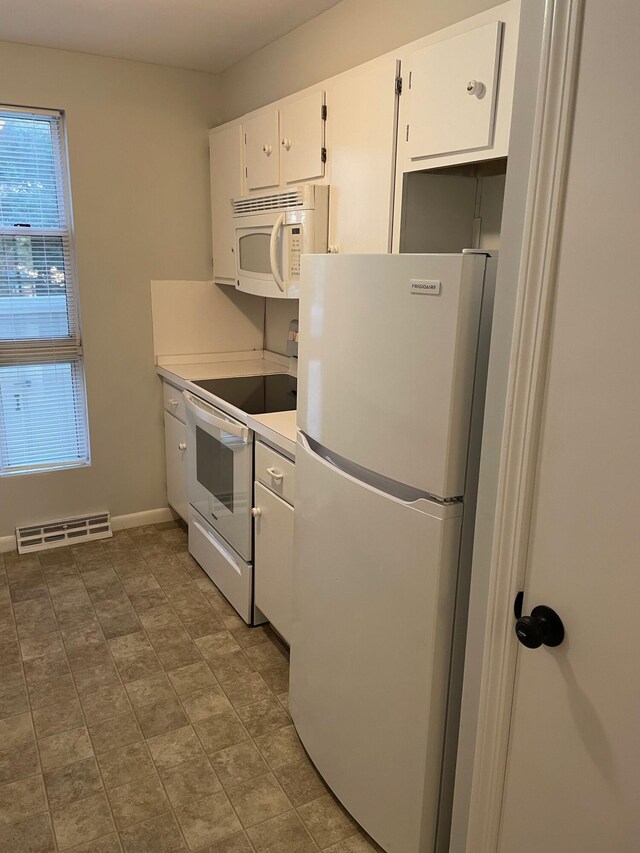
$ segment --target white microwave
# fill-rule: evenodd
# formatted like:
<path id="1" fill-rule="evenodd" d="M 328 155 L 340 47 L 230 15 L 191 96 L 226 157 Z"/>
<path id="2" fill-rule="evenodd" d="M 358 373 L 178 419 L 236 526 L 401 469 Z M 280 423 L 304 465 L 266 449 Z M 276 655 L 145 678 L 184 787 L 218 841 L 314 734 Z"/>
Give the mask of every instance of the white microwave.
<path id="1" fill-rule="evenodd" d="M 328 201 L 329 187 L 325 185 L 303 184 L 296 187 L 232 199 L 234 225 L 236 269 L 236 289 L 253 295 L 281 298 L 299 298 L 300 258 L 302 254 L 327 253 L 328 233 Z"/>

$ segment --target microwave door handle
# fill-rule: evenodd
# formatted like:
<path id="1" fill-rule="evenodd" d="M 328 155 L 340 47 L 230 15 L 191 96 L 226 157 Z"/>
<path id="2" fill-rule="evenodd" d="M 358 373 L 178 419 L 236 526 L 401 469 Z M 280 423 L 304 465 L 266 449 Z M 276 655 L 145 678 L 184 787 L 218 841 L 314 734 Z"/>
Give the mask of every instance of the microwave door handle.
<path id="1" fill-rule="evenodd" d="M 279 272 L 277 254 L 277 241 L 279 233 L 284 223 L 285 214 L 281 213 L 277 218 L 271 233 L 270 244 L 270 259 L 271 271 L 274 279 L 281 292 L 285 292 L 285 284 Z"/>
<path id="2" fill-rule="evenodd" d="M 183 391 L 186 406 L 192 411 L 197 418 L 222 431 L 240 438 L 244 443 L 248 443 L 248 427 L 241 425 L 232 423 L 216 416 L 206 409 L 197 399 L 187 391 Z"/>

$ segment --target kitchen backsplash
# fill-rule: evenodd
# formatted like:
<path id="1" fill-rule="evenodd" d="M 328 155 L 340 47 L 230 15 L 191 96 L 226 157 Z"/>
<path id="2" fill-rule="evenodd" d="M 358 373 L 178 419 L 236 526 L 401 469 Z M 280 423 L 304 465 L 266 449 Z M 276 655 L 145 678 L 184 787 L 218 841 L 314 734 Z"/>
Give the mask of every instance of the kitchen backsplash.
<path id="1" fill-rule="evenodd" d="M 298 320 L 298 301 L 287 299 L 266 299 L 265 330 L 265 349 L 274 352 L 286 355 L 288 351 L 286 347 L 290 320 Z"/>

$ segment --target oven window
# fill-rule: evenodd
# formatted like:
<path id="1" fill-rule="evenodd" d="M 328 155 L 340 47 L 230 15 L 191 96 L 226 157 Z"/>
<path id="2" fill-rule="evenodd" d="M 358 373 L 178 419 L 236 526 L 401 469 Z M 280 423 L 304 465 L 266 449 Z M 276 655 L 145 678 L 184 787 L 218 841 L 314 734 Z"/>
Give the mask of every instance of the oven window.
<path id="1" fill-rule="evenodd" d="M 269 275 L 271 271 L 270 260 L 270 233 L 263 233 L 255 232 L 244 236 L 240 237 L 238 241 L 239 247 L 239 261 L 240 269 L 247 272 L 252 272 Z"/>
<path id="2" fill-rule="evenodd" d="M 204 430 L 196 426 L 196 457 L 197 479 L 202 486 L 219 500 L 231 513 L 234 509 L 233 469 L 234 459 L 233 450 L 223 444 Z"/>

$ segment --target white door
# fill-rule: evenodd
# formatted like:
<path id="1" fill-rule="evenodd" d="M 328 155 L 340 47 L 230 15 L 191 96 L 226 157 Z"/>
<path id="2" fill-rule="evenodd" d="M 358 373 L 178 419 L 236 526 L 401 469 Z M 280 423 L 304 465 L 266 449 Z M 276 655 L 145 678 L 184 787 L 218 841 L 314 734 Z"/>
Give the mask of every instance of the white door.
<path id="1" fill-rule="evenodd" d="M 563 620 L 567 636 L 559 648 L 519 648 L 498 848 L 501 853 L 636 853 L 640 848 L 640 735 L 640 686 L 637 623 L 640 594 L 640 454 L 637 447 L 640 434 L 640 294 L 637 251 L 640 175 L 637 166 L 637 141 L 640 131 L 637 89 L 637 42 L 640 31 L 640 7 L 632 0 L 620 0 L 613 16 L 608 4 L 586 3 L 564 213 L 560 234 L 556 296 L 533 500 L 525 582 L 525 614 L 540 603 L 552 607 Z"/>
<path id="2" fill-rule="evenodd" d="M 254 586 L 255 604 L 287 642 L 291 643 L 293 560 L 294 508 L 257 481 L 254 485 L 254 499 L 255 507 L 259 512 L 254 521 Z"/>
<path id="3" fill-rule="evenodd" d="M 234 248 L 234 235 L 231 199 L 242 195 L 242 128 L 239 123 L 219 130 L 213 129 L 209 135 L 213 249 L 213 270 L 215 282 L 235 284 L 236 270 Z"/>
<path id="4" fill-rule="evenodd" d="M 363 64 L 332 79 L 327 94 L 327 143 L 330 191 L 329 242 L 333 249 L 342 253 L 387 252 L 390 247 L 395 144 L 397 95 L 395 91 L 396 59 L 388 55 Z"/>
<path id="5" fill-rule="evenodd" d="M 497 95 L 502 23 L 494 21 L 452 38 L 437 42 L 416 52 L 411 58 L 410 115 L 408 134 L 410 159 L 415 160 L 463 151 L 470 151 L 490 147 L 492 143 Z"/>
<path id="6" fill-rule="evenodd" d="M 244 120 L 243 127 L 245 138 L 245 181 L 247 190 L 255 190 L 278 186 L 280 181 L 279 158 L 280 154 L 279 125 L 279 114 L 276 108 Z"/>
<path id="7" fill-rule="evenodd" d="M 280 143 L 281 147 L 283 183 L 289 184 L 320 179 L 324 176 L 325 164 L 323 153 L 325 142 L 325 121 L 323 115 L 324 91 L 317 91 L 291 102 L 284 104 L 281 110 Z"/>
<path id="8" fill-rule="evenodd" d="M 184 423 L 166 411 L 164 415 L 166 472 L 167 484 L 167 499 L 169 504 L 184 520 L 188 520 L 187 471 L 186 440 L 186 427 Z"/>

